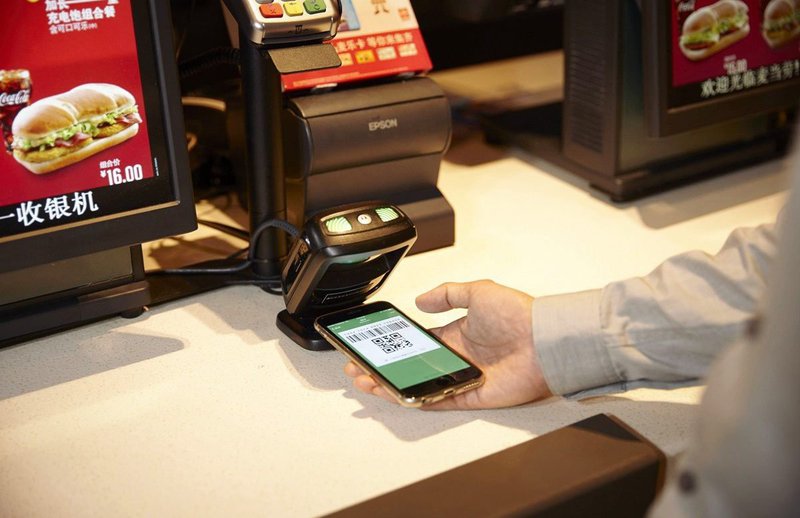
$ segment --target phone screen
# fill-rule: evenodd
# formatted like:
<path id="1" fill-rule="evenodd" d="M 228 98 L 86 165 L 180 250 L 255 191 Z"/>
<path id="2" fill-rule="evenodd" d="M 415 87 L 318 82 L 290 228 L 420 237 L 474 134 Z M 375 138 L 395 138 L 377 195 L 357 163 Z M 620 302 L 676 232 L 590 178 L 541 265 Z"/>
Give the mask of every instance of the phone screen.
<path id="1" fill-rule="evenodd" d="M 370 365 L 396 388 L 400 390 L 470 368 L 471 365 L 443 345 L 394 308 L 387 308 L 335 323 L 326 324 L 326 328 Z"/>

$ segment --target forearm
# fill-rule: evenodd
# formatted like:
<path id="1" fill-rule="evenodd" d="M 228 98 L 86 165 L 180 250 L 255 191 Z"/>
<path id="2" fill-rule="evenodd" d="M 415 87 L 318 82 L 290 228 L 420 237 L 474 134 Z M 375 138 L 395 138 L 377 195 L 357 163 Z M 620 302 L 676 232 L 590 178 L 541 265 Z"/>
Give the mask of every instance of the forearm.
<path id="1" fill-rule="evenodd" d="M 611 384 L 638 380 L 679 381 L 702 377 L 713 359 L 739 336 L 743 328 L 755 312 L 764 289 L 766 272 L 775 248 L 774 225 L 764 225 L 754 229 L 740 229 L 734 232 L 716 256 L 694 251 L 668 259 L 649 275 L 612 283 L 601 290 L 539 298 L 534 301 L 532 313 L 535 346 L 548 384 L 554 393 L 565 394 Z"/>

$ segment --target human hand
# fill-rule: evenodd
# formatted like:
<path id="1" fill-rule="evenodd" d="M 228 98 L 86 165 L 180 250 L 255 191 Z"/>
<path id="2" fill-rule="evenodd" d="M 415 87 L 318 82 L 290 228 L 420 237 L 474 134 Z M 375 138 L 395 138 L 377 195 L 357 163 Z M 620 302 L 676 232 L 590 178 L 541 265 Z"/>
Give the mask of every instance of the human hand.
<path id="1" fill-rule="evenodd" d="M 450 346 L 472 361 L 484 372 L 485 380 L 483 386 L 424 407 L 430 409 L 476 409 L 514 406 L 550 396 L 536 353 L 533 341 L 531 316 L 532 296 L 487 280 L 467 283 L 446 283 L 418 297 L 416 303 L 420 310 L 430 313 L 438 313 L 457 308 L 467 308 L 467 315 L 443 327 L 429 330 Z M 356 389 L 396 402 L 374 379 L 351 361 L 345 367 L 346 374 L 353 378 Z"/>

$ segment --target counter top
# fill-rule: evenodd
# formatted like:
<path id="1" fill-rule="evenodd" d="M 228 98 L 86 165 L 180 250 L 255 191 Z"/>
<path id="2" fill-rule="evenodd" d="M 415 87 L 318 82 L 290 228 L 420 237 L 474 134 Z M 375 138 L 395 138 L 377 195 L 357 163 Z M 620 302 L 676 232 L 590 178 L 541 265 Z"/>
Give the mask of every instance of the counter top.
<path id="1" fill-rule="evenodd" d="M 234 515 L 313 516 L 331 512 L 489 454 L 603 411 L 618 416 L 672 456 L 683 450 L 696 417 L 701 386 L 667 391 L 640 389 L 619 395 L 575 401 L 558 398 L 510 409 L 463 412 L 432 412 L 401 408 L 355 391 L 341 370 L 346 360 L 336 352 L 308 352 L 281 335 L 274 322 L 283 301 L 254 287 L 238 285 L 160 306 L 131 321 L 117 318 L 0 350 L 0 514 L 4 516 Z M 414 308 L 414 296 L 442 282 L 489 278 L 539 296 L 598 287 L 612 280 L 647 273 L 663 259 L 691 248 L 715 252 L 734 227 L 773 221 L 785 197 L 783 163 L 773 162 L 628 204 L 614 205 L 572 176 L 522 153 L 485 147 L 478 141 L 455 142 L 441 171 L 440 188 L 456 210 L 456 246 L 405 258 L 377 298 L 391 301 L 426 326 L 441 325 L 460 314 L 425 315 Z"/>

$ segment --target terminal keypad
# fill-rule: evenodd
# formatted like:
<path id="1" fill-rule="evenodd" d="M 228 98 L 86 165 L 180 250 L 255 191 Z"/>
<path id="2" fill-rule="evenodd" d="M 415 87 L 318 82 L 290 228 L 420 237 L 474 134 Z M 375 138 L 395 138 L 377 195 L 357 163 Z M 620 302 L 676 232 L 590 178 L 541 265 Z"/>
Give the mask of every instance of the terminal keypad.
<path id="1" fill-rule="evenodd" d="M 313 39 L 329 39 L 335 35 L 341 13 L 341 0 L 226 0 L 226 3 L 238 4 L 235 14 L 240 27 L 245 29 L 252 41 L 258 44 L 293 40 L 298 41 Z"/>
<path id="2" fill-rule="evenodd" d="M 324 0 L 254 0 L 259 6 L 259 12 L 264 19 L 272 19 L 285 17 L 298 17 L 307 14 L 312 15 L 326 12 L 327 8 Z"/>

